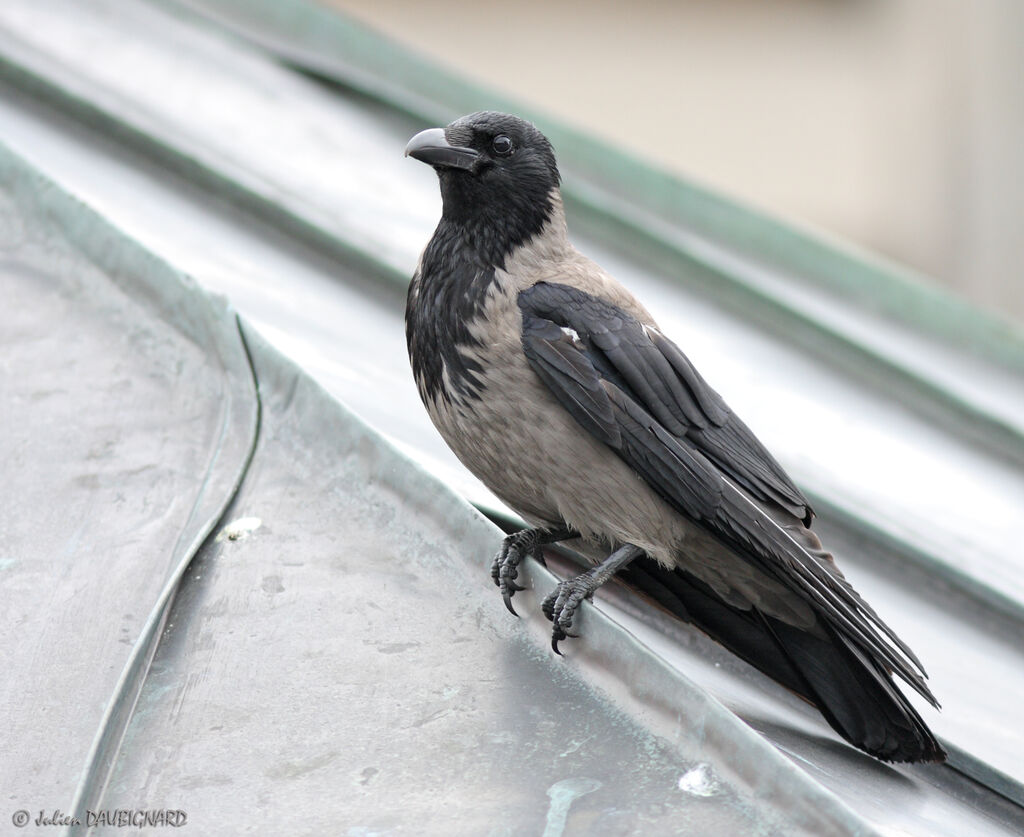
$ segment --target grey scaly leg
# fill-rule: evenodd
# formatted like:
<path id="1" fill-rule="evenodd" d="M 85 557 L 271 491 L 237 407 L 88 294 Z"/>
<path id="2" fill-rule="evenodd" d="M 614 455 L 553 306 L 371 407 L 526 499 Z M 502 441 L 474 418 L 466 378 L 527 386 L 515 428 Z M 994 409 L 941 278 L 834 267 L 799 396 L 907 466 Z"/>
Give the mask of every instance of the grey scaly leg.
<path id="1" fill-rule="evenodd" d="M 558 649 L 558 643 L 566 638 L 575 635 L 568 633 L 576 610 L 583 600 L 591 598 L 596 590 L 606 582 L 618 571 L 643 554 L 643 550 L 631 544 L 627 544 L 619 548 L 601 563 L 587 572 L 571 579 L 560 582 L 553 592 L 546 597 L 542 604 L 542 609 L 546 617 L 553 622 L 552 641 L 552 648 L 556 654 L 562 654 Z"/>

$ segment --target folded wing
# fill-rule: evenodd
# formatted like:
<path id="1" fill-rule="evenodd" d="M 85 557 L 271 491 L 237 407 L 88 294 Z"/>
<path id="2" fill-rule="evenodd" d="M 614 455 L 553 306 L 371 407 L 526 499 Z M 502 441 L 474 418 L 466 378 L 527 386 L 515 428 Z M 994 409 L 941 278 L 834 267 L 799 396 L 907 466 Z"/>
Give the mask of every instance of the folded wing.
<path id="1" fill-rule="evenodd" d="M 862 653 L 899 676 L 934 705 L 938 705 L 924 681 L 924 671 L 913 653 L 859 596 L 829 561 L 814 556 L 783 526 L 764 511 L 763 503 L 773 503 L 808 524 L 812 515 L 809 504 L 775 460 L 700 376 L 673 342 L 618 307 L 568 285 L 541 282 L 519 294 L 523 350 L 534 371 L 580 425 L 611 448 L 671 506 L 758 569 L 810 603 L 830 627 Z"/>

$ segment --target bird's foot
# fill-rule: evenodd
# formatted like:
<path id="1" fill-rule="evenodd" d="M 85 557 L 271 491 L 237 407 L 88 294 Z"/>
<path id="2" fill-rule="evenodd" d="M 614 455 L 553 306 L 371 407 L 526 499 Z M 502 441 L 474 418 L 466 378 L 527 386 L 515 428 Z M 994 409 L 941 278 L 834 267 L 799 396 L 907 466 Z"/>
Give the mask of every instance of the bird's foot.
<path id="1" fill-rule="evenodd" d="M 560 582 L 554 590 L 542 601 L 542 612 L 553 623 L 552 638 L 552 648 L 555 653 L 561 655 L 557 645 L 561 640 L 577 636 L 569 632 L 577 609 L 584 599 L 591 599 L 595 591 L 605 583 L 618 571 L 643 554 L 641 549 L 631 544 L 625 544 L 614 552 L 600 564 L 583 574 Z"/>
<path id="2" fill-rule="evenodd" d="M 552 648 L 555 653 L 561 655 L 557 644 L 568 637 L 577 638 L 577 634 L 569 633 L 577 609 L 584 599 L 591 599 L 594 592 L 601 584 L 591 571 L 573 578 L 561 581 L 556 587 L 544 600 L 541 605 L 544 615 L 553 623 L 552 638 Z"/>
<path id="3" fill-rule="evenodd" d="M 500 590 L 504 603 L 510 612 L 518 616 L 511 604 L 512 595 L 524 588 L 515 582 L 518 577 L 518 566 L 527 555 L 531 555 L 540 563 L 544 563 L 542 547 L 546 544 L 577 537 L 578 533 L 565 527 L 551 530 L 541 529 L 527 529 L 511 534 L 505 538 L 491 565 L 491 577 Z"/>
<path id="4" fill-rule="evenodd" d="M 518 616 L 511 604 L 511 598 L 517 592 L 525 588 L 515 582 L 518 577 L 518 566 L 527 554 L 537 554 L 540 547 L 538 539 L 539 530 L 527 529 L 511 534 L 504 539 L 501 548 L 492 561 L 491 576 L 494 582 L 499 588 L 506 607 L 512 613 Z"/>

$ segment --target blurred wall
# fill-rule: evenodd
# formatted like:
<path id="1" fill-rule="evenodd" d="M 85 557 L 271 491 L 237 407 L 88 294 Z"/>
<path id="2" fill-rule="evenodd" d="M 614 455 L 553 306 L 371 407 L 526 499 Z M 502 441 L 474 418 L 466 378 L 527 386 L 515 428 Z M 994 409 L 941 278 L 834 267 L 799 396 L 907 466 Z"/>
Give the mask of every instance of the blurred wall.
<path id="1" fill-rule="evenodd" d="M 636 0 L 628 5 L 610 0 L 521 0 L 515 3 L 403 0 L 326 0 L 448 66 L 695 179 L 775 213 L 844 237 L 924 272 L 981 304 L 1024 321 L 1024 1 L 1010 0 Z"/>

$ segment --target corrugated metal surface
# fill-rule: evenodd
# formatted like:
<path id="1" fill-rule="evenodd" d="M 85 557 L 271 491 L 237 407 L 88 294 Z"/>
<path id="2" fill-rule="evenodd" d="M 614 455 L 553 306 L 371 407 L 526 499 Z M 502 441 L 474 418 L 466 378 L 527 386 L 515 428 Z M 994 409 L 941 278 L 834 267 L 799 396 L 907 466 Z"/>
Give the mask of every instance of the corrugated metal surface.
<path id="1" fill-rule="evenodd" d="M 557 143 L 567 178 L 577 243 L 637 291 L 667 329 L 825 508 L 821 527 L 855 583 L 924 659 L 946 711 L 925 716 L 956 750 L 954 764 L 1012 798 L 1023 799 L 1021 613 L 1022 471 L 1020 341 L 1012 334 L 966 311 L 959 316 L 968 347 L 949 341 L 956 307 L 888 275 L 885 269 L 835 251 L 701 194 L 656 184 L 642 169 L 545 123 Z M 488 508 L 497 505 L 444 450 L 418 405 L 405 360 L 400 321 L 402 286 L 440 208 L 432 174 L 400 158 L 406 137 L 426 123 L 407 112 L 417 107 L 436 124 L 450 111 L 505 103 L 394 59 L 394 78 L 379 65 L 396 53 L 317 8 L 288 3 L 289 18 L 268 18 L 283 6 L 208 4 L 275 39 L 273 46 L 377 97 L 325 88 L 192 17 L 143 3 L 7 3 L 0 11 L 5 87 L 0 107 L 6 142 L 153 252 L 231 299 L 260 332 L 338 397 L 445 480 Z M 813 712 L 691 632 L 668 625 L 627 601 L 600 603 L 671 665 L 725 702 L 867 821 L 895 833 L 956 834 L 1013 831 L 1022 811 L 948 768 L 887 768 L 841 745 Z M 255 789 L 257 754 L 193 783 L 166 755 L 182 722 L 178 699 L 190 724 L 231 693 L 230 669 L 208 644 L 252 618 L 254 648 L 228 643 L 235 666 L 263 665 L 262 650 L 271 641 L 285 642 L 283 657 L 292 661 L 302 642 L 282 639 L 272 612 L 248 607 L 260 580 L 226 571 L 213 581 L 244 604 L 201 631 L 209 592 L 198 578 L 180 602 L 191 602 L 156 653 L 163 666 L 144 682 L 154 711 L 131 721 L 144 746 L 124 748 L 110 798 L 128 807 L 142 775 L 166 776 L 159 790 L 212 804 L 218 780 L 235 776 L 239 787 Z M 337 777 L 352 766 L 344 748 L 321 766 L 309 723 L 292 731 L 296 748 L 278 777 L 312 798 L 318 773 Z M 80 720 L 92 741 L 126 657 L 108 654 L 112 628 L 100 619 L 89 651 L 69 646 L 67 659 L 103 658 L 111 677 L 95 679 L 94 713 Z M 494 604 L 484 568 L 491 546 L 459 534 L 458 549 L 480 572 L 466 568 L 466 587 Z M 601 642 L 588 618 L 585 637 L 571 648 L 569 669 L 593 678 Z M 175 552 L 168 548 L 160 575 L 124 583 L 155 612 Z M 225 753 L 190 725 L 196 763 L 223 761 Z M 58 796 L 79 778 L 51 760 L 39 768 Z M 600 683 L 635 682 L 624 653 Z M 837 278 L 847 271 L 872 292 L 862 300 Z M 51 647 L 74 620 L 52 624 L 40 647 Z M 7 644 L 13 659 L 31 660 L 13 630 Z M 657 736 L 641 710 L 627 700 L 627 714 Z M 289 581 L 303 596 L 316 594 L 301 572 Z M 309 432 L 284 410 L 280 419 L 299 438 Z M 53 684 L 30 666 L 36 697 Z M 273 719 L 296 701 L 283 697 L 264 711 Z M 521 635 L 497 610 L 493 630 Z M 616 196 L 624 170 L 633 174 L 634 190 Z M 197 692 L 187 673 L 194 664 L 207 673 Z M 660 763 L 669 773 L 697 765 L 685 759 Z M 754 793 L 765 822 L 776 801 Z M 714 770 L 741 770 L 742 756 L 714 764 Z M 749 777 L 734 784 L 736 801 L 750 792 Z M 433 514 L 405 495 L 409 515 Z M 512 817 L 509 833 L 539 829 Z M 274 461 L 281 452 L 268 444 L 257 460 Z M 90 564 L 74 562 L 81 577 L 86 585 Z M 138 621 L 125 637 L 146 639 Z M 313 459 L 324 453 L 307 437 Z M 547 805 L 542 786 L 529 792 Z M 282 503 L 285 521 L 299 513 Z M 312 814 L 303 827 L 324 827 Z"/>

